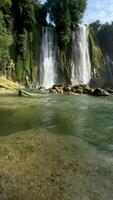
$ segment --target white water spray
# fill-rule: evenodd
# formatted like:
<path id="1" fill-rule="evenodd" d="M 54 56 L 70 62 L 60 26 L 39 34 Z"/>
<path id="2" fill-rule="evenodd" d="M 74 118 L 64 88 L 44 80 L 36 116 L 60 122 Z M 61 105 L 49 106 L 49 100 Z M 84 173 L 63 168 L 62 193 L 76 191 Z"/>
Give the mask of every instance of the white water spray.
<path id="1" fill-rule="evenodd" d="M 48 88 L 56 84 L 57 78 L 57 63 L 56 50 L 56 46 L 55 35 L 54 31 L 51 27 L 47 27 L 43 30 L 42 37 L 41 53 L 40 62 L 40 69 L 39 73 L 40 81 L 40 85 L 46 87 L 44 88 Z"/>
<path id="2" fill-rule="evenodd" d="M 88 30 L 86 26 L 82 25 L 77 25 L 77 27 L 73 33 L 72 44 L 72 49 L 71 66 L 71 82 L 73 85 L 78 84 L 88 84 L 89 81 L 91 77 L 91 66 L 89 53 L 88 40 Z"/>

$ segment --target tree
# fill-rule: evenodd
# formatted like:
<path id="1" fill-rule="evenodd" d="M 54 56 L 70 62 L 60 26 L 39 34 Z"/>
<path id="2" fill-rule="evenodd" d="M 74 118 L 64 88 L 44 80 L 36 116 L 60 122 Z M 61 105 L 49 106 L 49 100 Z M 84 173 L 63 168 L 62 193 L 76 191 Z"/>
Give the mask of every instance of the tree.
<path id="1" fill-rule="evenodd" d="M 101 26 L 101 24 L 99 20 L 98 20 L 94 22 L 89 25 L 89 30 L 94 41 L 98 44 L 98 36 L 97 36 L 100 28 Z"/>
<path id="2" fill-rule="evenodd" d="M 11 1 L 9 0 L 1 0 L 0 3 L 0 65 L 2 68 L 4 61 L 6 65 L 8 61 L 9 63 L 10 57 L 9 48 L 11 45 L 13 41 L 13 38 L 11 34 L 11 30 L 7 28 L 11 27 L 9 26 L 10 22 L 11 18 L 10 20 L 10 15 Z"/>
<path id="3" fill-rule="evenodd" d="M 62 47 L 66 47 L 69 42 L 71 38 L 71 28 L 73 24 L 80 22 L 80 20 L 81 20 L 86 7 L 86 0 L 52 0 L 48 0 L 47 6 L 51 21 L 55 23 L 58 38 L 59 46 Z"/>
<path id="4" fill-rule="evenodd" d="M 68 2 L 70 14 L 71 18 L 72 24 L 80 23 L 83 17 L 83 15 L 85 11 L 87 4 L 87 0 L 69 0 Z"/>
<path id="5" fill-rule="evenodd" d="M 15 32 L 16 30 L 19 34 L 23 32 L 23 29 L 25 29 L 29 32 L 32 31 L 33 27 L 35 23 L 34 8 L 34 4 L 35 4 L 33 0 L 13 0 L 12 9 L 14 20 L 14 26 Z"/>
<path id="6" fill-rule="evenodd" d="M 111 24 L 107 23 L 106 23 L 102 25 L 101 26 L 98 32 L 97 36 L 99 43 L 100 46 L 104 53 L 107 54 L 111 57 L 112 60 L 113 58 L 113 21 Z"/>
<path id="7" fill-rule="evenodd" d="M 97 21 L 90 24 L 89 27 L 90 32 L 93 39 L 98 46 L 100 46 L 100 47 L 102 51 L 105 55 L 108 54 L 111 58 L 112 60 L 113 58 L 113 52 L 112 54 L 113 50 L 113 22 L 111 23 L 109 23 L 101 24 L 99 20 L 97 20 Z"/>

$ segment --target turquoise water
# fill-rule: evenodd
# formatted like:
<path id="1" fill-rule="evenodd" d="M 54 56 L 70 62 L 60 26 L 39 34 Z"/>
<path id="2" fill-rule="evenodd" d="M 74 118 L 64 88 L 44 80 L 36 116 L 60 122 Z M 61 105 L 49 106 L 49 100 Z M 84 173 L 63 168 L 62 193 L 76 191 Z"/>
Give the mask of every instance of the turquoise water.
<path id="1" fill-rule="evenodd" d="M 85 141 L 99 149 L 99 150 L 107 152 L 112 153 L 113 149 L 113 98 L 97 98 L 86 96 L 75 96 L 43 94 L 41 94 L 37 97 L 31 98 L 21 98 L 14 96 L 15 97 L 9 96 L 6 97 L 2 96 L 0 98 L 0 136 L 4 136 L 16 133 L 20 131 L 32 129 L 37 129 L 42 128 L 46 129 L 50 132 L 57 134 L 73 135 L 73 136 L 82 138 Z"/>

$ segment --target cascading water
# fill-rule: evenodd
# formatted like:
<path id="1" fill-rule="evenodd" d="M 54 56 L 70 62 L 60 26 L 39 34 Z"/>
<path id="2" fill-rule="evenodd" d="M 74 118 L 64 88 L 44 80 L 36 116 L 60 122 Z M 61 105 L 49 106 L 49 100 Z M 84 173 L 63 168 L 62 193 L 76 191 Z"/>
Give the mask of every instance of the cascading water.
<path id="1" fill-rule="evenodd" d="M 72 39 L 72 43 L 71 62 L 71 77 L 70 77 L 72 85 L 79 84 L 88 84 L 91 78 L 91 66 L 89 53 L 88 38 L 88 30 L 86 26 L 82 25 L 76 25 L 75 29 L 73 32 Z M 40 59 L 39 77 L 39 81 L 40 85 L 45 87 L 46 88 L 52 87 L 53 85 L 61 83 L 61 81 L 57 79 L 60 79 L 58 65 L 58 47 L 56 39 L 55 32 L 53 28 L 48 26 L 49 27 L 44 28 L 42 34 L 42 41 Z"/>
<path id="2" fill-rule="evenodd" d="M 55 84 L 56 84 L 57 78 L 57 61 L 56 50 L 57 46 L 55 36 L 54 30 L 50 27 L 46 27 L 43 31 L 42 36 L 41 54 L 40 59 L 40 68 L 39 73 L 40 85 L 46 87 L 44 88 L 48 88 Z"/>
<path id="3" fill-rule="evenodd" d="M 86 26 L 82 25 L 77 25 L 73 33 L 72 40 L 72 49 L 71 66 L 71 81 L 72 85 L 79 84 L 88 84 L 89 81 L 91 77 L 91 66 L 89 53 L 88 40 L 88 30 Z"/>

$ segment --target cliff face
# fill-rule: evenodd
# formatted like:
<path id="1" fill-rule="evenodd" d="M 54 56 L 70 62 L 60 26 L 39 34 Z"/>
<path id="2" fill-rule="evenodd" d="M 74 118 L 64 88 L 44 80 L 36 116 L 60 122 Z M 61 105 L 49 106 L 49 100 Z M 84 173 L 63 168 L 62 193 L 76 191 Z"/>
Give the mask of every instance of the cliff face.
<path id="1" fill-rule="evenodd" d="M 90 81 L 90 86 L 93 87 L 109 88 L 113 88 L 113 62 L 110 57 L 111 56 L 105 55 L 105 63 L 102 67 L 98 69 L 99 68 L 94 68 L 93 71 L 92 77 Z"/>
<path id="2" fill-rule="evenodd" d="M 30 33 L 24 30 L 23 36 L 21 36 L 22 41 L 23 45 L 22 52 L 17 53 L 17 47 L 13 45 L 10 50 L 11 58 L 10 63 L 1 69 L 0 74 L 4 74 L 8 79 L 12 79 L 21 83 L 27 86 L 33 86 L 40 85 L 46 87 L 50 87 L 55 84 L 73 84 L 71 85 L 80 84 L 88 84 L 92 87 L 100 87 L 104 88 L 109 87 L 113 87 L 113 64 L 112 60 L 109 55 L 105 55 L 102 51 L 100 47 L 96 44 L 88 30 L 88 27 L 81 25 L 76 25 L 72 33 L 72 38 L 66 49 L 61 49 L 58 47 L 57 38 L 54 27 L 50 26 L 44 28 L 44 27 L 40 26 L 40 30 L 38 30 L 36 26 Z"/>
<path id="3" fill-rule="evenodd" d="M 89 49 L 90 53 L 91 67 L 91 75 L 90 86 L 93 87 L 103 87 L 101 88 L 113 87 L 113 62 L 109 55 L 105 54 L 107 53 L 103 51 L 102 50 L 99 45 L 100 44 L 96 44 L 91 35 L 90 33 L 89 36 Z"/>

